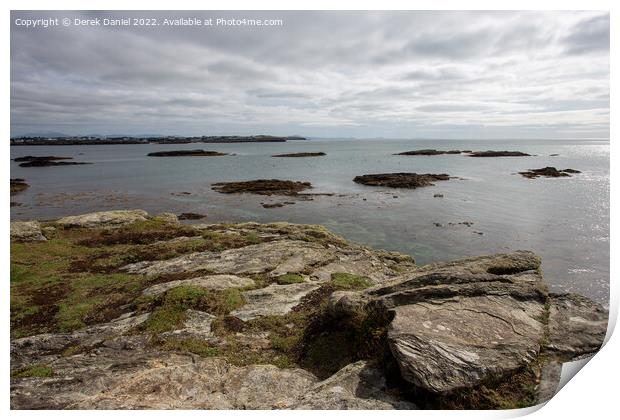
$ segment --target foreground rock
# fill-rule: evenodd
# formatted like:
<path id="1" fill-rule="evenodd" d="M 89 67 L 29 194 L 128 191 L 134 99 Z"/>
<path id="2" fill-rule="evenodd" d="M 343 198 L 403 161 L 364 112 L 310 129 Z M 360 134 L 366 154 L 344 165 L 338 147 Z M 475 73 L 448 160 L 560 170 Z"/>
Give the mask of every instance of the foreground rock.
<path id="1" fill-rule="evenodd" d="M 551 301 L 549 315 L 550 343 L 546 353 L 559 358 L 559 352 L 574 355 L 594 352 L 602 344 L 607 316 L 600 306 L 586 298 L 580 297 L 580 307 L 565 310 L 555 296 L 549 297 L 540 273 L 540 259 L 530 252 L 519 251 L 514 253 L 467 259 L 444 264 L 432 264 L 385 285 L 358 292 L 339 293 L 332 296 L 330 307 L 334 314 L 356 314 L 361 310 L 385 312 L 390 322 L 387 336 L 390 348 L 404 378 L 414 385 L 432 393 L 444 393 L 474 387 L 487 380 L 508 375 L 518 369 L 526 367 L 537 358 L 545 341 L 546 305 Z M 574 338 L 561 337 L 562 333 Z M 567 343 L 563 347 L 555 342 Z"/>
<path id="2" fill-rule="evenodd" d="M 528 171 L 520 172 L 518 173 L 525 177 L 530 179 L 534 179 L 540 177 L 549 177 L 553 178 L 562 177 L 570 177 L 572 174 L 581 173 L 580 171 L 572 169 L 567 169 L 559 170 L 554 167 L 546 167 L 538 169 L 529 169 Z"/>
<path id="3" fill-rule="evenodd" d="M 66 228 L 115 228 L 131 224 L 140 221 L 146 221 L 148 217 L 148 213 L 143 210 L 115 210 L 111 211 L 106 211 L 74 216 L 68 216 L 57 220 L 56 223 Z"/>
<path id="4" fill-rule="evenodd" d="M 280 154 L 272 155 L 272 157 L 311 157 L 326 156 L 326 153 L 322 152 L 301 152 L 299 153 Z"/>
<path id="5" fill-rule="evenodd" d="M 229 154 L 215 151 L 208 151 L 200 149 L 196 149 L 194 150 L 186 150 L 166 151 L 152 152 L 147 154 L 147 156 L 156 157 L 172 157 L 195 156 L 203 156 L 207 157 L 212 156 L 224 156 Z"/>
<path id="6" fill-rule="evenodd" d="M 432 149 L 422 149 L 420 150 L 408 151 L 395 154 L 397 155 L 418 156 L 416 155 L 430 156 L 448 154 L 460 154 L 463 152 L 459 150 L 448 150 L 448 151 Z"/>
<path id="7" fill-rule="evenodd" d="M 517 407 L 547 401 L 557 388 L 562 362 L 590 355 L 600 347 L 606 330 L 607 313 L 601 306 L 579 295 L 548 293 L 541 274 L 539 257 L 526 250 L 417 267 L 409 256 L 354 245 L 318 226 L 283 223 L 194 224 L 191 235 L 169 215 L 150 217 L 143 210 L 128 211 L 139 221 L 126 230 L 150 240 L 145 242 L 88 241 L 91 237 L 115 235 L 118 223 L 96 214 L 77 216 L 81 230 L 56 229 L 45 243 L 11 247 L 12 268 L 30 281 L 11 283 L 11 407 L 17 409 L 164 409 L 379 409 L 454 408 L 458 402 L 469 408 Z M 52 249 L 55 263 L 35 267 L 47 274 L 40 286 L 32 276 L 33 254 Z M 44 231 L 55 224 L 43 224 Z M 71 279 L 70 289 L 63 279 Z"/>
<path id="8" fill-rule="evenodd" d="M 299 192 L 313 187 L 310 182 L 304 182 L 272 179 L 268 180 L 264 179 L 259 180 L 234 182 L 222 182 L 212 184 L 212 189 L 221 193 L 249 193 L 261 195 L 277 195 L 296 196 Z"/>
<path id="9" fill-rule="evenodd" d="M 12 221 L 10 224 L 10 235 L 11 241 L 20 242 L 33 242 L 46 241 L 47 239 L 42 233 L 41 226 L 39 222 L 35 221 Z"/>
<path id="10" fill-rule="evenodd" d="M 515 151 L 475 151 L 477 152 L 472 152 L 467 156 L 474 157 L 518 157 L 531 156 L 531 155 L 523 152 Z"/>
<path id="11" fill-rule="evenodd" d="M 412 189 L 429 186 L 433 186 L 435 181 L 442 181 L 449 180 L 450 176 L 447 174 L 428 174 L 406 173 L 388 173 L 384 174 L 372 174 L 357 176 L 353 179 L 354 182 L 365 185 L 374 186 L 378 186 L 394 188 L 407 188 Z"/>

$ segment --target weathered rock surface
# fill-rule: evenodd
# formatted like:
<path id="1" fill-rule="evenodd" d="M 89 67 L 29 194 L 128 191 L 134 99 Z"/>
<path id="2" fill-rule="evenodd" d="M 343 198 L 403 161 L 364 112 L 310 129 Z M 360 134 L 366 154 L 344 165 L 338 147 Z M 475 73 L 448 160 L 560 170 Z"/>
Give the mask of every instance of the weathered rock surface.
<path id="1" fill-rule="evenodd" d="M 434 185 L 434 181 L 442 181 L 449 180 L 450 176 L 447 174 L 427 174 L 405 173 L 388 173 L 384 174 L 369 174 L 355 177 L 353 181 L 360 184 L 371 186 L 378 186 L 394 188 L 408 188 L 412 189 Z"/>
<path id="2" fill-rule="evenodd" d="M 510 254 L 502 254 L 428 265 L 361 292 L 337 292 L 330 298 L 329 310 L 336 316 L 349 316 L 364 310 L 389 313 L 388 343 L 404 379 L 433 393 L 444 393 L 474 386 L 490 378 L 503 376 L 529 364 L 537 357 L 545 340 L 546 305 L 548 296 L 540 271 L 540 259 L 531 252 L 519 251 Z M 568 302 L 552 297 L 549 324 L 551 336 L 562 332 L 579 337 L 576 342 L 561 340 L 569 344 L 564 350 L 572 355 L 596 350 L 596 342 L 600 345 L 606 326 L 600 322 L 607 317 L 602 309 L 590 317 L 580 318 L 597 305 L 583 297 L 583 306 L 577 306 L 575 302 L 569 305 L 574 313 L 564 310 Z M 563 350 L 550 344 L 554 351 Z"/>
<path id="3" fill-rule="evenodd" d="M 105 211 L 73 216 L 68 216 L 57 220 L 56 223 L 66 228 L 114 228 L 123 226 L 140 221 L 145 221 L 148 217 L 148 213 L 143 210 L 115 210 L 111 211 Z"/>
<path id="4" fill-rule="evenodd" d="M 359 361 L 345 367 L 327 379 L 313 386 L 293 408 L 300 409 L 342 410 L 346 409 L 359 410 L 393 409 L 404 409 L 411 410 L 417 408 L 414 404 L 396 397 L 388 392 L 384 375 L 380 369 L 365 361 Z"/>
<path id="5" fill-rule="evenodd" d="M 179 219 L 174 213 L 164 212 L 158 214 L 154 216 L 153 217 L 154 220 L 162 221 L 168 223 L 174 224 L 178 224 L 179 223 Z"/>
<path id="6" fill-rule="evenodd" d="M 185 338 L 190 337 L 205 340 L 212 340 L 216 341 L 216 338 L 211 328 L 211 324 L 216 318 L 215 316 L 205 312 L 189 309 L 186 313 L 186 318 L 181 328 L 168 332 L 162 333 L 160 337 L 180 337 Z"/>
<path id="7" fill-rule="evenodd" d="M 582 296 L 574 294 L 551 294 L 549 300 L 549 342 L 546 349 L 565 358 L 570 359 L 590 355 L 598 350 L 602 344 L 607 331 L 608 313 L 602 306 Z"/>
<path id="8" fill-rule="evenodd" d="M 198 286 L 206 289 L 221 290 L 231 288 L 240 288 L 249 287 L 254 285 L 254 280 L 247 277 L 242 277 L 234 275 L 223 274 L 221 275 L 211 275 L 181 280 L 177 280 L 169 282 L 157 284 L 148 288 L 143 291 L 143 294 L 148 296 L 157 295 L 165 292 L 166 291 L 179 286 Z"/>
<path id="9" fill-rule="evenodd" d="M 559 170 L 554 167 L 545 167 L 538 169 L 529 169 L 528 171 L 520 172 L 518 173 L 526 178 L 533 179 L 540 177 L 548 177 L 552 178 L 563 177 L 569 177 L 573 174 L 580 173 L 580 171 L 572 169 L 567 169 Z"/>
<path id="10" fill-rule="evenodd" d="M 10 237 L 11 241 L 20 242 L 32 242 L 47 241 L 46 237 L 42 234 L 41 227 L 40 223 L 36 221 L 12 221 L 10 224 Z"/>
<path id="11" fill-rule="evenodd" d="M 302 298 L 311 292 L 319 288 L 319 285 L 311 283 L 298 283 L 283 285 L 273 284 L 261 289 L 250 290 L 242 293 L 247 303 L 240 308 L 231 312 L 231 315 L 235 316 L 242 320 L 246 321 L 260 316 L 283 315 L 291 311 L 292 308 L 299 304 Z"/>
<path id="12" fill-rule="evenodd" d="M 249 193 L 261 195 L 277 195 L 294 196 L 304 190 L 312 188 L 311 182 L 304 182 L 273 179 L 258 179 L 260 180 L 232 182 L 221 182 L 212 184 L 212 189 L 221 193 Z"/>
<path id="13" fill-rule="evenodd" d="M 151 275 L 157 275 L 206 270 L 215 273 L 246 274 L 269 272 L 272 276 L 276 276 L 288 273 L 297 273 L 309 265 L 317 265 L 326 263 L 334 259 L 334 252 L 319 244 L 300 241 L 283 240 L 263 243 L 224 251 L 220 253 L 208 252 L 202 252 L 194 253 L 167 260 L 142 262 L 128 265 L 123 268 L 126 272 Z"/>

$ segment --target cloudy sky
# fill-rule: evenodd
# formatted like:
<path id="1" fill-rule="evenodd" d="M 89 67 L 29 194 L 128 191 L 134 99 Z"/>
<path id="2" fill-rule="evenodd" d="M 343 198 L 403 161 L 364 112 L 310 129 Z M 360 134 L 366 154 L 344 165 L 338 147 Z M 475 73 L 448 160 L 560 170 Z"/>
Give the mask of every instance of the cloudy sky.
<path id="1" fill-rule="evenodd" d="M 609 14 L 598 12 L 158 12 L 145 13 L 135 12 L 13 12 L 11 18 L 11 136 L 49 132 L 72 134 L 165 134 L 188 135 L 251 134 L 299 135 L 325 137 L 448 138 L 609 138 Z M 282 19 L 283 26 L 261 27 L 71 27 L 27 28 L 15 25 L 16 19 L 48 18 L 100 17 L 155 17 L 159 19 L 184 17 L 215 18 Z"/>

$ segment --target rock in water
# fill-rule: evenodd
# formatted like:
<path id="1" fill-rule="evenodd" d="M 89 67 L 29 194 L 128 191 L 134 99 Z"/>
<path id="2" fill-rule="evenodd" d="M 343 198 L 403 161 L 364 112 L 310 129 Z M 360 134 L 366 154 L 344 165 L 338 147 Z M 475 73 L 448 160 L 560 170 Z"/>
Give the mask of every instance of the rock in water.
<path id="1" fill-rule="evenodd" d="M 531 155 L 523 152 L 515 151 L 475 151 L 477 152 L 472 152 L 467 156 L 474 157 L 520 157 L 531 156 Z"/>
<path id="2" fill-rule="evenodd" d="M 221 182 L 212 184 L 212 189 L 221 193 L 249 193 L 261 195 L 280 195 L 295 196 L 300 192 L 313 187 L 310 182 L 304 182 L 273 179 L 260 179 L 259 180 L 232 182 Z"/>
<path id="3" fill-rule="evenodd" d="M 11 241 L 20 242 L 38 242 L 47 240 L 45 236 L 42 233 L 40 224 L 36 221 L 12 221 L 10 224 L 10 237 Z"/>
<path id="4" fill-rule="evenodd" d="M 166 151 L 152 152 L 147 154 L 147 156 L 154 157 L 173 157 L 196 156 L 208 157 L 211 156 L 223 156 L 228 154 L 214 151 L 207 151 L 200 149 L 196 149 L 194 150 L 188 150 Z"/>
<path id="5" fill-rule="evenodd" d="M 301 152 L 299 153 L 280 154 L 272 155 L 272 157 L 315 157 L 324 156 L 327 154 L 323 152 Z"/>
<path id="6" fill-rule="evenodd" d="M 573 174 L 580 173 L 580 171 L 568 168 L 569 169 L 559 170 L 554 167 L 545 167 L 538 169 L 530 169 L 527 171 L 519 172 L 519 174 L 527 178 L 532 179 L 540 177 L 549 177 L 553 178 L 562 177 L 569 177 Z"/>
<path id="7" fill-rule="evenodd" d="M 138 221 L 146 221 L 148 217 L 148 213 L 143 210 L 115 210 L 111 211 L 107 211 L 91 213 L 81 215 L 64 217 L 56 221 L 56 223 L 66 228 L 114 228 L 123 226 L 134 223 Z"/>
<path id="8" fill-rule="evenodd" d="M 442 181 L 449 180 L 450 176 L 447 174 L 427 174 L 405 173 L 388 173 L 384 174 L 369 174 L 355 177 L 353 181 L 360 184 L 371 186 L 380 186 L 394 188 L 408 188 L 412 189 L 434 185 L 434 181 Z"/>

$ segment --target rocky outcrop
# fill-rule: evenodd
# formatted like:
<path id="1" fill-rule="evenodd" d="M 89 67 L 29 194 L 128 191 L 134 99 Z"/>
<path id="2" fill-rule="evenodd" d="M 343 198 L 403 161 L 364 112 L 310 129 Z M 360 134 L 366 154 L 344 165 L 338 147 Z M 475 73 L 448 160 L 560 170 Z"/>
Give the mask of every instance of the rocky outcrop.
<path id="1" fill-rule="evenodd" d="M 412 189 L 434 185 L 434 181 L 442 181 L 449 180 L 450 176 L 447 174 L 427 174 L 405 173 L 388 173 L 384 174 L 369 174 L 355 177 L 353 181 L 360 184 L 371 186 L 378 186 L 394 188 L 407 188 Z"/>
<path id="2" fill-rule="evenodd" d="M 212 275 L 168 282 L 159 284 L 149 287 L 143 291 L 143 295 L 150 296 L 161 294 L 173 288 L 181 286 L 197 286 L 205 289 L 218 290 L 222 290 L 232 288 L 242 288 L 254 286 L 254 280 L 247 277 L 240 277 L 235 275 L 223 274 L 221 275 Z"/>
<path id="3" fill-rule="evenodd" d="M 331 297 L 329 309 L 334 316 L 355 316 L 361 312 L 382 313 L 390 320 L 387 335 L 389 346 L 404 379 L 414 385 L 432 393 L 444 393 L 474 387 L 487 380 L 504 376 L 528 365 L 537 358 L 547 338 L 547 319 L 548 315 L 549 342 L 546 355 L 551 349 L 554 357 L 564 352 L 571 356 L 594 352 L 603 340 L 607 316 L 604 310 L 588 299 L 581 297 L 578 301 L 548 295 L 540 271 L 540 259 L 530 252 L 518 251 L 514 253 L 466 259 L 444 264 L 431 264 L 379 286 L 360 292 L 338 292 Z"/>
<path id="4" fill-rule="evenodd" d="M 531 156 L 531 155 L 523 152 L 515 151 L 492 151 L 478 151 L 469 153 L 468 156 L 473 157 L 518 157 Z"/>
<path id="5" fill-rule="evenodd" d="M 304 182 L 273 179 L 258 179 L 260 180 L 232 182 L 221 182 L 212 184 L 212 189 L 221 193 L 249 193 L 261 195 L 277 195 L 294 196 L 304 190 L 312 188 L 311 182 Z"/>
<path id="6" fill-rule="evenodd" d="M 33 242 L 46 241 L 47 239 L 42 233 L 41 226 L 39 222 L 35 221 L 12 221 L 10 224 L 10 237 L 11 241 L 20 242 Z"/>
<path id="7" fill-rule="evenodd" d="M 208 151 L 200 149 L 196 149 L 194 150 L 186 150 L 166 151 L 152 152 L 147 154 L 147 156 L 156 157 L 173 157 L 196 156 L 202 156 L 206 157 L 213 156 L 224 156 L 228 154 L 214 151 Z"/>
<path id="8" fill-rule="evenodd" d="M 527 171 L 519 172 L 519 174 L 526 178 L 533 179 L 540 177 L 549 177 L 553 178 L 562 177 L 569 177 L 573 174 L 580 173 L 580 171 L 572 169 L 567 169 L 559 170 L 554 167 L 545 167 L 538 169 L 530 169 Z"/>
<path id="9" fill-rule="evenodd" d="M 162 221 L 166 223 L 174 224 L 178 224 L 179 223 L 179 219 L 174 213 L 164 212 L 153 216 L 153 220 Z"/>
<path id="10" fill-rule="evenodd" d="M 246 302 L 242 307 L 231 312 L 231 315 L 245 321 L 253 319 L 260 316 L 283 315 L 289 313 L 292 309 L 300 303 L 301 299 L 313 291 L 319 288 L 317 284 L 303 282 L 305 283 L 288 284 L 284 285 L 272 284 L 264 288 L 243 292 L 243 296 Z"/>
<path id="11" fill-rule="evenodd" d="M 206 215 L 197 213 L 189 212 L 183 212 L 185 213 L 181 213 L 178 217 L 179 220 L 198 220 L 202 219 L 206 217 Z"/>
<path id="12" fill-rule="evenodd" d="M 148 213 L 142 210 L 114 210 L 85 214 L 81 215 L 64 217 L 56 221 L 57 224 L 66 228 L 115 228 L 131 224 L 140 221 L 146 221 L 148 217 Z"/>
<path id="13" fill-rule="evenodd" d="M 296 153 L 280 154 L 272 155 L 272 157 L 311 157 L 326 156 L 326 153 L 322 152 L 299 152 L 301 153 Z"/>

